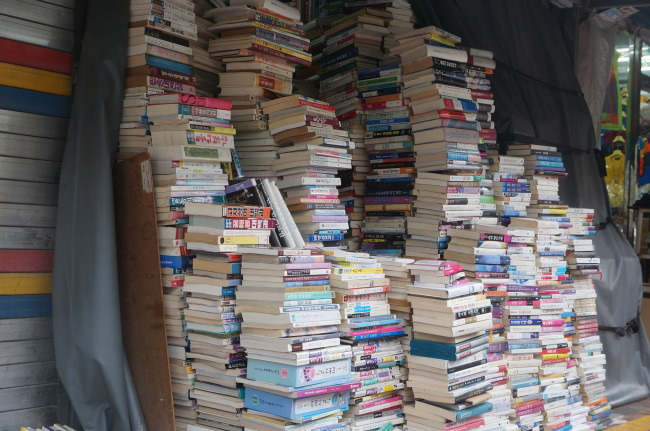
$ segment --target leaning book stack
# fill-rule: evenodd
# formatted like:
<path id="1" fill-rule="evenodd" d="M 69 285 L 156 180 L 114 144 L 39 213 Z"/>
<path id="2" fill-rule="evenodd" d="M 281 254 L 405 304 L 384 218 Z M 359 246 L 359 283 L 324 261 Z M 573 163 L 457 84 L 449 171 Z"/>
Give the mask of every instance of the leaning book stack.
<path id="1" fill-rule="evenodd" d="M 248 355 L 247 376 L 239 379 L 245 386 L 245 406 L 247 410 L 241 418 L 247 430 L 346 430 L 348 425 L 341 421 L 343 411 L 348 410 L 349 390 L 360 386 L 350 380 L 352 349 L 341 343 L 338 326 L 341 322 L 340 305 L 333 302 L 330 287 L 331 263 L 325 261 L 323 252 L 315 249 L 261 248 L 243 249 L 242 268 L 242 284 L 239 289 L 237 309 L 243 317 L 241 341 Z"/>
<path id="2" fill-rule="evenodd" d="M 324 249 L 327 260 L 333 262 L 332 288 L 336 294 L 335 301 L 340 304 L 342 323 L 340 327 L 344 337 L 344 342 L 352 348 L 352 380 L 361 386 L 352 391 L 349 411 L 344 415 L 352 430 L 403 429 L 404 417 L 402 408 L 404 396 L 404 384 L 402 374 L 405 357 L 401 339 L 405 334 L 401 319 L 391 313 L 387 295 L 391 290 L 390 281 L 386 278 L 381 263 L 366 253 L 356 253 L 335 249 Z"/>
<path id="3" fill-rule="evenodd" d="M 492 410 L 489 391 L 493 388 L 487 378 L 489 337 L 486 331 L 492 327 L 491 304 L 483 293 L 483 283 L 469 281 L 465 276 L 462 265 L 452 261 L 435 261 L 421 260 L 408 265 L 414 278 L 413 284 L 409 286 L 409 297 L 413 310 L 413 337 L 408 358 L 409 368 L 408 386 L 412 389 L 415 399 L 415 404 L 407 406 L 405 410 L 409 430 L 482 429 L 485 423 L 484 415 Z"/>
<path id="4" fill-rule="evenodd" d="M 120 152 L 140 152 L 150 144 L 150 140 L 147 104 L 148 96 L 153 94 L 176 93 L 195 95 L 199 80 L 193 71 L 193 56 L 190 40 L 197 40 L 197 27 L 195 23 L 194 3 L 182 0 L 171 3 L 160 4 L 148 3 L 131 5 L 129 36 L 129 44 L 127 52 L 126 92 L 119 138 Z"/>
<path id="5" fill-rule="evenodd" d="M 488 137 L 487 127 L 494 127 L 489 120 L 494 107 L 491 92 L 480 90 L 475 80 L 486 84 L 494 62 L 488 59 L 474 61 L 474 56 L 467 53 L 465 49 L 456 47 L 461 38 L 433 26 L 400 34 L 396 37 L 401 44 L 390 51 L 401 56 L 404 88 L 402 93 L 409 100 L 410 118 L 416 156 L 415 168 L 417 172 L 415 183 L 415 213 L 408 221 L 407 231 L 414 230 L 406 243 L 406 255 L 410 257 L 426 257 L 439 253 L 445 248 L 446 238 L 445 232 L 449 226 L 460 227 L 471 225 L 473 219 L 484 217 L 495 217 L 494 206 L 490 197 L 482 197 L 480 187 L 484 176 L 482 172 L 486 151 L 484 147 L 484 137 Z M 422 227 L 432 225 L 439 227 L 428 234 L 422 235 Z"/>
<path id="6" fill-rule="evenodd" d="M 325 39 L 320 62 L 319 78 L 320 98 L 325 100 L 336 108 L 336 114 L 343 127 L 358 145 L 352 152 L 352 170 L 346 172 L 343 177 L 344 181 L 341 187 L 342 199 L 351 218 L 351 227 L 348 244 L 355 249 L 359 248 L 358 240 L 363 216 L 363 203 L 364 193 L 363 184 L 366 175 L 370 169 L 368 155 L 363 145 L 365 132 L 362 102 L 362 96 L 357 87 L 357 81 L 365 79 L 358 74 L 360 69 L 377 67 L 384 56 L 381 44 L 383 38 L 388 32 L 385 26 L 390 15 L 385 12 L 367 8 L 345 15 L 332 22 L 330 28 L 322 33 Z"/>
<path id="7" fill-rule="evenodd" d="M 351 168 L 351 156 L 347 151 L 355 146 L 349 139 L 347 132 L 341 129 L 340 123 L 336 118 L 333 107 L 323 102 L 296 95 L 263 102 L 262 107 L 273 121 L 269 122 L 274 141 L 282 148 L 278 150 L 279 158 L 274 161 L 273 168 L 282 179 L 277 185 L 285 197 L 284 201 L 291 212 L 305 243 L 310 246 L 318 246 L 340 244 L 349 228 L 348 218 L 339 197 L 337 172 Z"/>
<path id="8" fill-rule="evenodd" d="M 413 198 L 411 196 L 415 167 L 415 159 L 408 108 L 402 94 L 402 76 L 400 64 L 373 69 L 359 70 L 358 90 L 362 97 L 365 116 L 365 144 L 369 155 L 370 171 L 367 177 L 366 194 L 364 198 L 365 219 L 363 225 L 363 250 L 375 254 L 400 256 L 403 252 L 406 232 L 406 217 L 411 215 Z"/>
<path id="9" fill-rule="evenodd" d="M 309 40 L 303 37 L 304 33 L 298 10 L 277 0 L 235 0 L 227 7 L 219 7 L 206 12 L 205 17 L 215 22 L 208 29 L 217 37 L 210 41 L 209 51 L 212 58 L 220 59 L 225 65 L 225 72 L 219 74 L 220 97 L 226 98 L 233 101 L 235 125 L 243 131 L 268 130 L 267 120 L 260 106 L 261 102 L 292 94 L 293 87 L 292 83 L 293 73 L 297 65 L 310 66 L 312 57 L 307 51 L 309 47 Z"/>
<path id="10" fill-rule="evenodd" d="M 577 359 L 578 375 L 580 379 L 580 394 L 584 404 L 588 409 L 588 421 L 596 424 L 597 429 L 608 425 L 611 421 L 611 406 L 605 396 L 605 372 L 606 358 L 603 352 L 603 346 L 598 333 L 598 326 L 596 302 L 596 293 L 593 276 L 601 273 L 600 266 L 600 260 L 596 255 L 595 249 L 591 235 L 595 234 L 594 219 L 594 213 L 593 209 L 575 208 L 568 208 L 566 214 L 572 226 L 570 233 L 567 240 L 569 251 L 568 255 L 569 273 L 573 279 L 576 297 L 573 305 L 575 333 L 572 338 L 572 358 Z"/>
<path id="11" fill-rule="evenodd" d="M 184 313 L 186 329 L 189 333 L 190 349 L 187 355 L 196 371 L 196 379 L 191 394 L 195 398 L 198 423 L 217 429 L 228 430 L 243 429 L 240 416 L 243 405 L 244 390 L 235 379 L 246 374 L 246 354 L 240 343 L 241 318 L 236 310 L 236 291 L 241 282 L 241 254 L 237 252 L 240 247 L 268 245 L 274 220 L 270 218 L 270 208 L 258 206 L 236 206 L 190 202 L 185 207 L 189 220 L 186 242 L 196 254 L 193 260 L 193 273 L 186 276 L 183 288 L 188 306 Z"/>
<path id="12" fill-rule="evenodd" d="M 193 73 L 198 77 L 197 95 L 200 95 L 212 97 L 217 95 L 219 91 L 219 73 L 223 71 L 223 65 L 219 59 L 212 58 L 208 52 L 209 42 L 213 36 L 209 29 L 213 23 L 209 20 L 202 17 L 203 11 L 198 2 L 195 7 L 197 30 L 197 40 L 189 42 L 191 47 L 194 60 L 193 65 Z"/>

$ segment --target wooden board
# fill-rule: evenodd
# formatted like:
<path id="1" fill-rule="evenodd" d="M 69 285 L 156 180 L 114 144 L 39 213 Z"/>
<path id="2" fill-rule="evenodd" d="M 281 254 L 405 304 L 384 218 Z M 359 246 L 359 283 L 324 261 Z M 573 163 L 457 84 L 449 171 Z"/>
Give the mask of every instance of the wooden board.
<path id="1" fill-rule="evenodd" d="M 52 339 L 43 339 L 39 340 L 14 341 L 4 342 L 0 342 L 0 365 L 6 365 L 50 361 L 54 358 L 54 347 Z"/>
<path id="2" fill-rule="evenodd" d="M 0 248 L 5 249 L 20 249 L 43 250 L 49 250 L 54 249 L 55 228 L 39 228 L 17 227 L 8 227 L 0 226 Z"/>
<path id="3" fill-rule="evenodd" d="M 52 319 L 49 317 L 36 317 L 32 318 L 0 319 L 0 342 L 5 341 L 32 340 L 52 338 Z"/>
<path id="4" fill-rule="evenodd" d="M 50 406 L 58 406 L 59 390 L 58 383 L 52 384 L 29 386 L 4 389 L 0 389 L 0 411 L 7 411 Z"/>
<path id="5" fill-rule="evenodd" d="M 49 250 L 0 250 L 0 272 L 52 272 L 53 262 L 53 251 Z"/>
<path id="6" fill-rule="evenodd" d="M 174 411 L 163 304 L 162 280 L 159 262 L 156 215 L 151 174 L 151 166 L 148 154 L 144 153 L 117 164 L 114 177 L 115 214 L 118 257 L 118 265 L 123 341 L 130 368 L 148 429 L 160 431 L 175 431 Z"/>
<path id="7" fill-rule="evenodd" d="M 57 205 L 58 191 L 58 184 L 41 183 L 22 181 L 4 180 L 0 179 L 0 202 L 43 205 Z"/>
<path id="8" fill-rule="evenodd" d="M 57 206 L 35 205 L 31 205 L 8 203 L 2 205 L 3 210 L 0 213 L 0 225 L 5 226 L 30 227 L 36 227 L 45 228 L 49 227 L 53 228 L 56 226 Z"/>

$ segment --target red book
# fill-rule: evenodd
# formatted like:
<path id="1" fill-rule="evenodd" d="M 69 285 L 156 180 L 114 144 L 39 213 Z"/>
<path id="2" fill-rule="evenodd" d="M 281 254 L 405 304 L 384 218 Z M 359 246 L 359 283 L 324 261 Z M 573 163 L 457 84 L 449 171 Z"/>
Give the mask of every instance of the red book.
<path id="1" fill-rule="evenodd" d="M 186 94 L 164 94 L 160 95 L 151 95 L 149 104 L 153 105 L 160 104 L 178 104 L 198 106 L 217 109 L 230 110 L 232 109 L 232 102 L 228 100 L 194 95 Z"/>
<path id="2" fill-rule="evenodd" d="M 71 53 L 56 50 L 2 38 L 0 38 L 0 62 L 4 62 L 53 72 L 72 75 L 72 68 L 73 58 Z"/>
<path id="3" fill-rule="evenodd" d="M 53 250 L 0 250 L 0 272 L 51 272 L 53 263 Z"/>

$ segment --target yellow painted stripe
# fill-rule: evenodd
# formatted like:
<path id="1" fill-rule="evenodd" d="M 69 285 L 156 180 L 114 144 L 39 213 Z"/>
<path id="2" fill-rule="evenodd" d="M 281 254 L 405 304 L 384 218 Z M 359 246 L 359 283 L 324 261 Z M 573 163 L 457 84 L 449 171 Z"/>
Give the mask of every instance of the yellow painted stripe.
<path id="1" fill-rule="evenodd" d="M 0 295 L 15 295 L 38 294 L 46 294 L 51 293 L 51 289 L 52 273 L 0 273 Z"/>
<path id="2" fill-rule="evenodd" d="M 66 96 L 70 96 L 72 89 L 72 76 L 18 65 L 0 62 L 0 85 L 20 88 L 59 95 Z"/>

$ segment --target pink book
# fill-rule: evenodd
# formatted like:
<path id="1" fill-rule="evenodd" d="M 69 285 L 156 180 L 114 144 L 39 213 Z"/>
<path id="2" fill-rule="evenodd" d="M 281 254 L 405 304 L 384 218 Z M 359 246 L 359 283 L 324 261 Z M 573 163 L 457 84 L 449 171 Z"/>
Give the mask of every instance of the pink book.
<path id="1" fill-rule="evenodd" d="M 228 110 L 232 110 L 232 102 L 228 100 L 187 94 L 165 94 L 161 95 L 151 95 L 150 98 L 149 104 L 153 105 L 156 104 L 179 104 L 197 106 L 209 108 Z"/>

